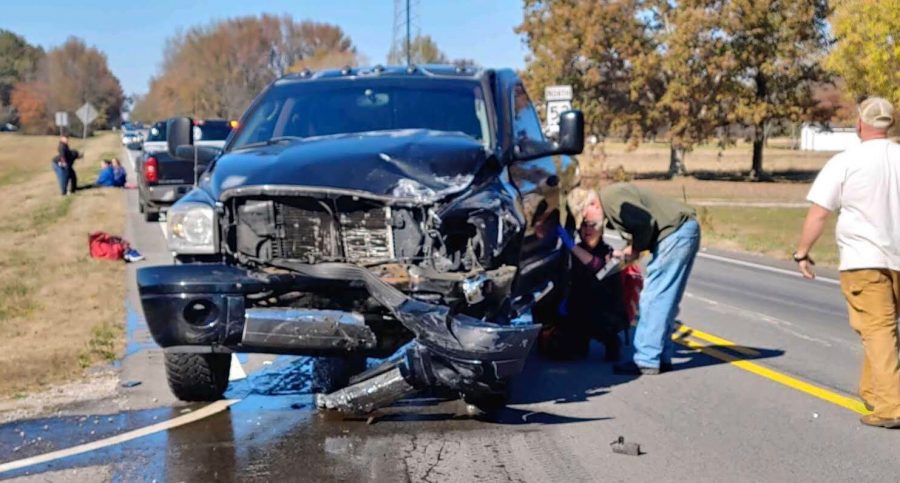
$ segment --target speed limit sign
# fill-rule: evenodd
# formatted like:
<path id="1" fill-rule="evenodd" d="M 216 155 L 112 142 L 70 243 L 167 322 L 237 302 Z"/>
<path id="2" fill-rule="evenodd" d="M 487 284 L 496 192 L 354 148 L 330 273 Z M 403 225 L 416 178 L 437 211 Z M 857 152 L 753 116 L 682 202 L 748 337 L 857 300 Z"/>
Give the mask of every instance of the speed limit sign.
<path id="1" fill-rule="evenodd" d="M 554 131 L 558 131 L 560 115 L 564 112 L 572 109 L 571 101 L 568 100 L 564 101 L 548 101 L 546 104 L 547 127 Z"/>
<path id="2" fill-rule="evenodd" d="M 561 85 L 557 86 L 549 86 L 545 88 L 546 123 L 545 132 L 552 134 L 558 133 L 560 115 L 564 112 L 572 109 L 573 90 L 571 85 Z"/>

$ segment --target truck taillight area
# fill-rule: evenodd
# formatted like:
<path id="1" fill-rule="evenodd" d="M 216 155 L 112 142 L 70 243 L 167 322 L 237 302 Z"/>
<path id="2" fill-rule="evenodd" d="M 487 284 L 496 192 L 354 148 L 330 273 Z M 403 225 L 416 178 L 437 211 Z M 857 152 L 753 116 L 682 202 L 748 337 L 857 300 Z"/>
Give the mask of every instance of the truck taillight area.
<path id="1" fill-rule="evenodd" d="M 151 156 L 146 159 L 144 163 L 143 170 L 144 179 L 148 183 L 154 184 L 158 182 L 158 162 L 156 158 Z"/>

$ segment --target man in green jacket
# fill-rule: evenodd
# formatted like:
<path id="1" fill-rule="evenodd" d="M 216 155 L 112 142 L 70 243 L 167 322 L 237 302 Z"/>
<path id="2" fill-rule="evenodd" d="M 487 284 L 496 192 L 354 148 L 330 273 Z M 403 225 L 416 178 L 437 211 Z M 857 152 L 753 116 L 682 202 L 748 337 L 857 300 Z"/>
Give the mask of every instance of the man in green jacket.
<path id="1" fill-rule="evenodd" d="M 615 254 L 627 261 L 635 261 L 645 249 L 651 252 L 652 258 L 647 265 L 647 273 L 639 304 L 639 317 L 634 339 L 634 360 L 614 365 L 614 373 L 635 375 L 654 375 L 671 369 L 674 348 L 671 338 L 680 303 L 700 244 L 700 229 L 694 209 L 682 203 L 628 183 L 615 183 L 599 190 L 599 202 L 608 226 L 618 231 L 627 242 L 626 246 Z"/>

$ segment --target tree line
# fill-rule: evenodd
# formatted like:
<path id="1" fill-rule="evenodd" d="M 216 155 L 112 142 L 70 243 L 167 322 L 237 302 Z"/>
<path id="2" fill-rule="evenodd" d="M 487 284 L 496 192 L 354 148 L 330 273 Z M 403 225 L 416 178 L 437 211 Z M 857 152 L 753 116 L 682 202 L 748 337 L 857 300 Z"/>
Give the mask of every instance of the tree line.
<path id="1" fill-rule="evenodd" d="M 745 128 L 753 145 L 751 176 L 758 177 L 763 173 L 763 147 L 769 129 L 778 122 L 829 121 L 847 102 L 834 87 L 838 73 L 852 94 L 883 95 L 898 101 L 900 44 L 887 45 L 900 31 L 900 1 L 842 0 L 834 8 L 825 0 L 524 0 L 524 19 L 517 31 L 523 35 L 531 52 L 524 75 L 533 92 L 541 92 L 546 85 L 573 84 L 578 108 L 584 109 L 590 132 L 625 138 L 633 145 L 659 135 L 670 143 L 670 175 L 684 174 L 684 154 L 699 144 L 714 141 L 724 146 L 734 142 L 736 128 Z M 864 44 L 876 52 L 863 66 L 855 57 Z M 893 64 L 876 62 L 886 53 L 893 56 Z"/>
<path id="2" fill-rule="evenodd" d="M 337 25 L 306 20 L 298 21 L 286 16 L 264 15 L 230 19 L 194 27 L 169 39 L 166 45 L 161 70 L 151 79 L 149 93 L 136 99 L 130 116 L 134 119 L 149 122 L 178 114 L 231 119 L 239 117 L 258 93 L 270 82 L 286 74 L 299 71 L 354 66 L 367 62 L 359 52 L 348 35 Z M 417 36 L 409 44 L 409 57 L 413 63 L 451 63 L 430 36 Z M 392 48 L 387 59 L 389 63 L 401 64 L 406 62 L 407 47 L 403 45 Z M 474 61 L 464 59 L 451 62 L 463 65 L 473 65 Z"/>
<path id="3" fill-rule="evenodd" d="M 42 134 L 56 132 L 54 113 L 60 111 L 69 112 L 69 127 L 73 132 L 82 133 L 82 126 L 74 112 L 86 102 L 92 103 L 98 111 L 98 118 L 91 124 L 91 128 L 107 128 L 118 124 L 124 96 L 119 80 L 109 70 L 105 54 L 75 37 L 70 38 L 62 45 L 46 52 L 41 48 L 30 44 L 22 37 L 8 30 L 0 30 L 0 123 L 12 123 L 18 125 L 24 132 Z"/>

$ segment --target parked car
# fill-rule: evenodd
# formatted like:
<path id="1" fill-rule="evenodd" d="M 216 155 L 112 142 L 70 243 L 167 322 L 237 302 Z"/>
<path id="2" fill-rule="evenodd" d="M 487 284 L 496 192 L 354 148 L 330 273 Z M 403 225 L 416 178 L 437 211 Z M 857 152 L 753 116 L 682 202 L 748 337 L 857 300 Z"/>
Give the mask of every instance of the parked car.
<path id="1" fill-rule="evenodd" d="M 131 124 L 123 124 L 122 134 L 121 138 L 123 146 L 129 149 L 137 149 L 143 141 L 143 135 L 140 129 Z"/>
<path id="2" fill-rule="evenodd" d="M 4 124 L 0 124 L 0 132 L 14 132 L 18 131 L 18 128 L 14 125 L 10 123 L 2 123 Z"/>
<path id="3" fill-rule="evenodd" d="M 151 126 L 142 148 L 143 152 L 138 161 L 136 177 L 139 190 L 139 209 L 147 221 L 156 221 L 160 213 L 165 211 L 168 207 L 192 189 L 199 174 L 206 166 L 207 162 L 195 163 L 195 159 L 179 159 L 172 156 L 167 152 L 167 121 L 160 121 Z M 231 129 L 229 122 L 217 120 L 198 120 L 193 123 L 192 133 L 194 144 L 199 147 L 223 148 Z"/>
<path id="4" fill-rule="evenodd" d="M 486 410 L 504 404 L 510 378 L 520 372 L 540 327 L 531 321 L 556 306 L 567 260 L 552 228 L 559 222 L 571 229 L 575 223 L 561 198 L 578 183 L 577 162 L 570 157 L 583 149 L 583 118 L 577 110 L 562 114 L 558 143 L 545 141 L 537 114 L 514 70 L 470 70 L 445 66 L 331 70 L 291 75 L 274 82 L 254 101 L 223 149 L 191 146 L 191 120 L 182 118 L 168 121 L 168 155 L 182 160 L 196 152 L 208 165 L 197 187 L 171 207 L 168 214 L 168 244 L 178 263 L 138 269 L 137 282 L 147 323 L 156 342 L 164 348 L 168 383 L 180 400 L 215 400 L 226 391 L 232 352 L 261 352 L 315 356 L 319 407 L 364 413 L 422 388 L 460 396 Z M 380 366 L 364 372 L 365 357 L 388 357 Z"/>

